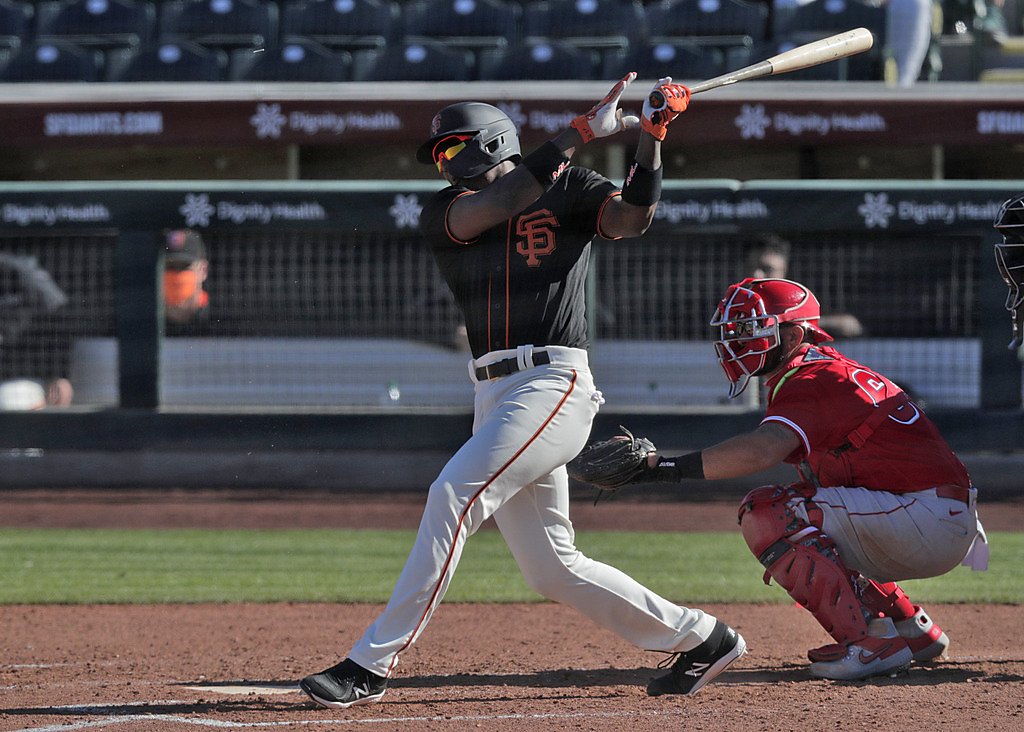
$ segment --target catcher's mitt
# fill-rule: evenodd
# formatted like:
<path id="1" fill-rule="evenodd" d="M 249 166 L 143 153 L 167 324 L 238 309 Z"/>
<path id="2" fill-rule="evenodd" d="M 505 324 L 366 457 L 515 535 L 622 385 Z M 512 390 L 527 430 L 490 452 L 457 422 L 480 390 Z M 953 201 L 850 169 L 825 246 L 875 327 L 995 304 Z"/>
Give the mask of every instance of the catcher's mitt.
<path id="1" fill-rule="evenodd" d="M 585 447 L 578 456 L 568 463 L 567 468 L 569 475 L 577 481 L 593 484 L 603 491 L 614 491 L 626 484 L 642 481 L 648 470 L 647 458 L 650 453 L 656 451 L 655 445 L 648 439 L 635 437 L 626 428 L 619 426 L 624 433 L 605 440 L 592 442 Z"/>

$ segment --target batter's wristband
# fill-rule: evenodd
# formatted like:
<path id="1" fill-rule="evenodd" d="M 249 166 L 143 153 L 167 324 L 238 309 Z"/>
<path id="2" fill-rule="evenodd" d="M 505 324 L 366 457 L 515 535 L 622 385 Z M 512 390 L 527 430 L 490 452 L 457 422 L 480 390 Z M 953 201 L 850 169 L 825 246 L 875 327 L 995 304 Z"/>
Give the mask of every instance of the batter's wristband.
<path id="1" fill-rule="evenodd" d="M 665 482 L 676 482 L 686 479 L 705 479 L 701 450 L 678 457 L 668 458 L 659 456 L 657 464 L 654 468 L 649 468 L 647 477 L 650 481 Z"/>
<path id="2" fill-rule="evenodd" d="M 546 191 L 550 188 L 568 164 L 570 160 L 555 143 L 548 141 L 543 145 L 527 155 L 522 159 L 522 163 Z"/>
<path id="3" fill-rule="evenodd" d="M 659 202 L 661 195 L 663 172 L 663 166 L 654 171 L 649 170 L 634 160 L 630 167 L 629 171 L 622 189 L 622 201 L 637 206 L 650 206 Z"/>

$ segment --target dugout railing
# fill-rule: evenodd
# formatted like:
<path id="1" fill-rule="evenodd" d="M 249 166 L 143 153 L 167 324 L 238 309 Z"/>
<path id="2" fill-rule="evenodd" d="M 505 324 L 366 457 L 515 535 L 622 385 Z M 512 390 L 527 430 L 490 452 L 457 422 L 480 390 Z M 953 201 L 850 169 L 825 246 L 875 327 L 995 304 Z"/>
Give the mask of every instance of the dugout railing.
<path id="1" fill-rule="evenodd" d="M 416 231 L 420 206 L 437 184 L 405 181 L 336 183 L 205 182 L 9 184 L 0 187 L 0 251 L 33 257 L 68 297 L 63 308 L 33 317 L 31 334 L 0 346 L 5 377 L 66 373 L 76 390 L 72 407 L 0 414 L 3 485 L 42 483 L 58 464 L 66 484 L 68 463 L 45 458 L 83 453 L 109 456 L 78 474 L 81 481 L 124 480 L 170 469 L 164 457 L 206 451 L 222 459 L 214 483 L 258 481 L 256 462 L 281 456 L 347 455 L 353 460 L 384 450 L 401 451 L 416 466 L 415 452 L 445 453 L 458 447 L 470 430 L 471 397 L 458 313 Z M 757 423 L 760 407 L 756 388 L 731 404 L 709 341 L 708 319 L 724 287 L 747 272 L 756 253 L 767 245 L 785 251 L 786 275 L 810 285 L 828 312 L 851 317 L 858 327 L 839 339 L 842 349 L 893 377 L 925 404 L 958 450 L 1012 452 L 1024 446 L 1021 360 L 1007 349 L 1010 325 L 993 259 L 993 219 L 1001 202 L 1024 187 L 1024 181 L 974 182 L 841 181 L 779 182 L 712 180 L 667 183 L 653 226 L 641 240 L 595 243 L 590 288 L 592 356 L 596 377 L 608 400 L 594 431 L 628 422 L 664 444 L 692 447 Z M 210 261 L 210 316 L 193 329 L 164 327 L 161 299 L 161 231 L 188 226 L 202 232 Z M 380 481 L 367 467 L 352 480 Z"/>

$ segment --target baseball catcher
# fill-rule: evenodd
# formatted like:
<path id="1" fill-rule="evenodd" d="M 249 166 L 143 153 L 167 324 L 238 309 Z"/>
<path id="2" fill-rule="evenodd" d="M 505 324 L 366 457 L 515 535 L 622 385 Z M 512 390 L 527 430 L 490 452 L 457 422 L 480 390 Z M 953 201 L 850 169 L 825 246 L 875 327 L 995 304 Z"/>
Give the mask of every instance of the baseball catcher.
<path id="1" fill-rule="evenodd" d="M 915 661 L 928 661 L 944 655 L 950 639 L 896 582 L 942 575 L 962 563 L 983 570 L 987 565 L 987 546 L 976 508 L 977 492 L 964 467 L 933 424 L 894 382 L 827 345 L 833 339 L 820 325 L 820 305 L 809 289 L 798 282 L 778 278 L 746 279 L 729 287 L 713 316 L 715 352 L 730 385 L 730 398 L 741 394 L 753 377 L 764 379 L 767 396 L 766 415 L 757 429 L 680 457 L 660 457 L 650 443 L 627 434 L 588 446 L 569 466 L 575 478 L 613 489 L 630 482 L 733 478 L 753 474 L 785 462 L 797 467 L 798 483 L 758 487 L 748 493 L 739 507 L 740 529 L 749 548 L 765 569 L 765 583 L 772 578 L 815 617 L 832 641 L 808 652 L 812 676 L 848 680 L 897 672 Z"/>
<path id="2" fill-rule="evenodd" d="M 996 229 L 1003 237 L 1003 242 L 995 245 L 995 257 L 999 271 L 1009 290 L 1005 305 L 1011 316 L 1013 337 L 1009 347 L 1012 351 L 1019 348 L 1024 340 L 1024 197 L 1018 196 L 1005 202 L 996 218 L 994 225 Z"/>

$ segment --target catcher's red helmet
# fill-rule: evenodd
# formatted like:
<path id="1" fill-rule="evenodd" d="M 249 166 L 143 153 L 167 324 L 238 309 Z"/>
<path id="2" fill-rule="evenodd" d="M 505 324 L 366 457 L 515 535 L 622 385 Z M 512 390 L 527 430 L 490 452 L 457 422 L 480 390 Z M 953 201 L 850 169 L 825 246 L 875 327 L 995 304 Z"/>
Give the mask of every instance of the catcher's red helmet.
<path id="1" fill-rule="evenodd" d="M 750 378 L 764 372 L 771 365 L 769 356 L 780 344 L 779 327 L 780 323 L 797 323 L 803 326 L 813 342 L 831 341 L 832 337 L 818 325 L 820 306 L 814 295 L 804 285 L 790 280 L 774 278 L 764 279 L 747 278 L 730 286 L 717 308 L 710 325 L 720 330 L 714 345 L 720 363 L 730 383 L 729 397 L 734 398 L 744 391 Z"/>

